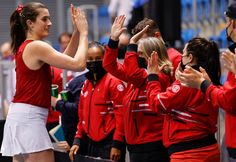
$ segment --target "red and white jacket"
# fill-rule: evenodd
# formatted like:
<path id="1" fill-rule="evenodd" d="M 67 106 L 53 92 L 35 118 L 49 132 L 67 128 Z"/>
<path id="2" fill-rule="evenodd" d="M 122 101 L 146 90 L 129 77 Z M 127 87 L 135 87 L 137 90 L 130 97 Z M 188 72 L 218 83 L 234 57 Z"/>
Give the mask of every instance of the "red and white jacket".
<path id="1" fill-rule="evenodd" d="M 206 91 L 206 95 L 211 102 L 215 105 L 220 107 L 225 110 L 226 114 L 225 119 L 225 136 L 226 134 L 225 140 L 226 146 L 229 148 L 234 148 L 236 149 L 236 123 L 236 75 L 231 72 L 229 72 L 227 78 L 227 79 L 223 86 L 215 86 L 212 84 L 210 84 Z"/>
<path id="2" fill-rule="evenodd" d="M 147 76 L 147 71 L 144 69 L 138 67 L 137 59 L 138 59 L 137 49 L 137 45 L 132 44 L 128 46 L 127 52 L 125 57 L 124 64 L 120 64 L 117 60 L 118 50 L 118 42 L 110 40 L 106 49 L 103 61 L 103 67 L 109 72 L 116 77 L 126 82 L 127 84 L 127 89 L 126 94 L 124 98 L 124 128 L 125 136 L 127 144 L 132 145 L 143 144 L 162 140 L 163 116 L 153 111 L 149 106 L 146 94 Z M 163 81 L 162 90 L 164 91 L 170 83 L 169 76 L 163 74 L 158 75 Z"/>
<path id="3" fill-rule="evenodd" d="M 213 106 L 211 102 L 207 99 L 204 93 L 197 89 L 185 87 L 181 85 L 179 81 L 175 81 L 171 86 L 167 88 L 166 92 L 161 92 L 161 82 L 157 79 L 150 79 L 155 74 L 149 75 L 149 80 L 147 88 L 147 94 L 150 106 L 154 112 L 167 112 L 164 119 L 163 134 L 163 140 L 165 147 L 169 147 L 174 144 L 201 139 L 215 133 L 217 129 L 216 124 L 217 124 L 218 108 L 217 106 Z"/>
<path id="4" fill-rule="evenodd" d="M 107 73 L 95 84 L 88 80 L 86 80 L 83 87 L 81 92 L 79 106 L 78 105 L 79 122 L 77 126 L 77 131 L 74 139 L 81 139 L 85 134 L 94 141 L 98 142 L 102 140 L 107 137 L 110 133 L 114 131 L 113 140 L 124 142 L 123 128 L 121 128 L 123 120 L 123 106 L 122 104 L 125 91 L 125 87 L 122 81 L 119 80 L 108 73 Z"/>
<path id="5" fill-rule="evenodd" d="M 178 66 L 181 61 L 182 57 L 182 54 L 175 49 L 171 47 L 172 48 L 167 48 L 167 53 L 169 58 L 172 63 L 173 67 L 173 74 L 171 78 L 173 83 L 175 80 L 175 72 Z"/>

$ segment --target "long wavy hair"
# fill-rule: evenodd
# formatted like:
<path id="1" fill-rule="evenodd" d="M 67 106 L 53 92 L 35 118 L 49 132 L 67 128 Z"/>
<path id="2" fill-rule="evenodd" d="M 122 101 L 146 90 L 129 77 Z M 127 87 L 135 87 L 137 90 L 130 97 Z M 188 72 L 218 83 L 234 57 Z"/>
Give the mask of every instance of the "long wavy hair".
<path id="1" fill-rule="evenodd" d="M 167 50 L 164 44 L 159 38 L 153 37 L 146 37 L 148 38 L 143 38 L 139 40 L 138 44 L 143 50 L 143 54 L 142 52 L 143 57 L 147 60 L 151 55 L 153 51 L 157 52 L 158 56 L 158 66 L 161 67 L 162 65 L 166 65 L 162 71 L 166 74 L 170 74 L 171 72 L 172 64 L 168 57 Z"/>

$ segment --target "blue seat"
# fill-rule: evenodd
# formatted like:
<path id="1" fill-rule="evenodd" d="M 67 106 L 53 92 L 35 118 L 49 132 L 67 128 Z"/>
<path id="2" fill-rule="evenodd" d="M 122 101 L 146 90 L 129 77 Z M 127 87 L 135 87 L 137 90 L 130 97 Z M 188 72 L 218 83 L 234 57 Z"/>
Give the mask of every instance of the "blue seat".
<path id="1" fill-rule="evenodd" d="M 186 0 L 181 0 L 181 18 L 183 22 L 184 22 L 188 21 L 186 19 L 187 7 L 186 3 L 187 5 Z"/>
<path id="2" fill-rule="evenodd" d="M 195 37 L 197 34 L 197 32 L 193 29 L 184 29 L 186 30 L 182 30 L 181 35 L 183 42 L 186 43 L 191 39 Z"/>
<path id="3" fill-rule="evenodd" d="M 220 46 L 219 44 L 220 48 L 226 48 L 228 46 L 228 42 L 226 36 L 226 29 L 225 29 L 220 32 L 218 41 L 220 42 Z"/>
<path id="4" fill-rule="evenodd" d="M 98 9 L 98 13 L 99 17 L 104 17 L 109 16 L 108 11 L 108 6 L 106 5 L 101 5 Z"/>
<path id="5" fill-rule="evenodd" d="M 192 1 L 193 0 L 181 0 L 181 18 L 183 22 L 188 22 L 193 20 L 192 18 L 193 14 Z"/>
<path id="6" fill-rule="evenodd" d="M 224 13 L 228 6 L 229 2 L 229 0 L 221 0 L 221 8 L 220 12 L 222 17 L 224 17 Z"/>
<path id="7" fill-rule="evenodd" d="M 202 1 L 203 13 L 204 18 L 209 19 L 210 18 L 211 8 L 211 4 L 210 0 L 200 0 Z"/>
<path id="8" fill-rule="evenodd" d="M 108 35 L 104 35 L 100 38 L 99 42 L 102 44 L 106 44 L 104 45 L 108 44 L 109 38 L 109 36 Z"/>

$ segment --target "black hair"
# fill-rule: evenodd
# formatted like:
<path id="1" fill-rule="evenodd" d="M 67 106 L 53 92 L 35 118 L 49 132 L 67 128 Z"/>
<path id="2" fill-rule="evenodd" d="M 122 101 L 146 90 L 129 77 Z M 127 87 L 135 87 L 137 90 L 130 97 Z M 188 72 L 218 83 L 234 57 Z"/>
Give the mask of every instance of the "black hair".
<path id="1" fill-rule="evenodd" d="M 191 53 L 196 60 L 198 65 L 205 69 L 211 80 L 215 85 L 220 85 L 221 70 L 220 61 L 220 52 L 217 45 L 214 41 L 210 41 L 204 38 L 193 38 L 188 42 L 186 50 L 189 55 Z"/>
<path id="2" fill-rule="evenodd" d="M 105 47 L 100 43 L 96 41 L 93 41 L 89 43 L 88 48 L 97 47 L 101 50 L 103 55 L 104 55 L 105 49 Z"/>
<path id="3" fill-rule="evenodd" d="M 30 2 L 23 6 L 24 5 L 18 6 L 18 7 L 12 14 L 10 18 L 10 28 L 11 42 L 11 46 L 14 54 L 15 53 L 16 53 L 20 45 L 25 41 L 26 37 L 26 33 L 28 29 L 28 27 L 26 21 L 28 20 L 32 20 L 30 21 L 35 22 L 37 17 L 39 14 L 38 10 L 36 9 L 43 8 L 47 8 L 46 6 L 41 3 L 35 2 Z"/>

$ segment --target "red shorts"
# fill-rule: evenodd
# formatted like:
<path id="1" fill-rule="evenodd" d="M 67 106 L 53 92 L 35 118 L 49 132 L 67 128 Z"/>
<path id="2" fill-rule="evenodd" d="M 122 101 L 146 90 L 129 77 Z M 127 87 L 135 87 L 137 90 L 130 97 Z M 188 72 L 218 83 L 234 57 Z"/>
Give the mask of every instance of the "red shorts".
<path id="1" fill-rule="evenodd" d="M 212 145 L 195 149 L 193 149 L 185 151 L 173 153 L 170 158 L 171 158 L 171 162 L 220 162 L 220 152 L 218 146 L 218 144 L 214 144 Z"/>

